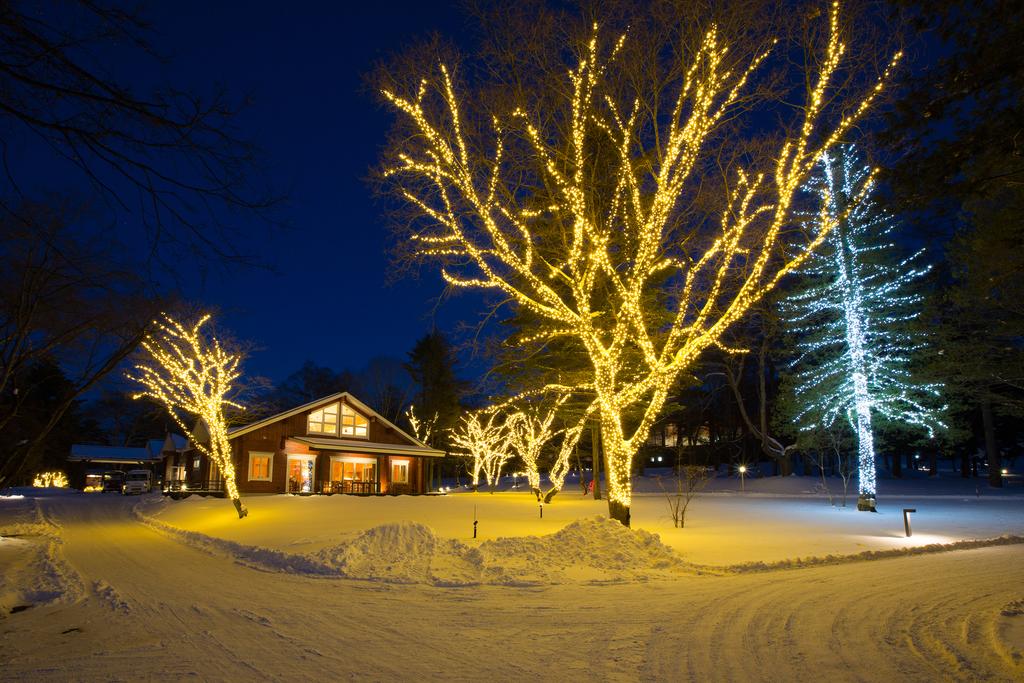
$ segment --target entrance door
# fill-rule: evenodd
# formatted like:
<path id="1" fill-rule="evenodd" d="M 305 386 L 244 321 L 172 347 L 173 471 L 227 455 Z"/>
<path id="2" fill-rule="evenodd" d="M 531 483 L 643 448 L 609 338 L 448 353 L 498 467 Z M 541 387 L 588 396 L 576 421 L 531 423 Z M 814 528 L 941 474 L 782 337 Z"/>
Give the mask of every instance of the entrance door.
<path id="1" fill-rule="evenodd" d="M 288 455 L 288 493 L 312 493 L 314 489 L 315 456 L 309 455 Z"/>

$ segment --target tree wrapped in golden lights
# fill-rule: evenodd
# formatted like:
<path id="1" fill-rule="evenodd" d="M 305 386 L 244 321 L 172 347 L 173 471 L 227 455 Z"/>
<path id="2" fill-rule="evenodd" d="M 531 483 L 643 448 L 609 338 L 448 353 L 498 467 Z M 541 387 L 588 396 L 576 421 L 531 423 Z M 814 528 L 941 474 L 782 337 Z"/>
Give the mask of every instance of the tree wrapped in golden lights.
<path id="1" fill-rule="evenodd" d="M 423 419 L 416 415 L 414 406 L 410 405 L 404 414 L 416 439 L 425 444 L 430 445 L 435 429 L 438 417 L 437 412 L 431 419 Z"/>
<path id="2" fill-rule="evenodd" d="M 566 394 L 552 406 L 546 409 L 536 405 L 528 406 L 510 415 L 507 420 L 508 443 L 513 452 L 519 456 L 531 490 L 538 499 L 548 503 L 562 488 L 571 465 L 569 457 L 579 440 L 587 421 L 580 421 L 567 429 L 556 429 L 555 422 L 559 410 L 568 398 Z M 545 493 L 542 488 L 540 467 L 543 449 L 561 434 L 563 438 L 548 471 L 551 488 Z"/>
<path id="3" fill-rule="evenodd" d="M 133 395 L 135 399 L 147 397 L 162 403 L 178 427 L 187 434 L 192 431 L 187 421 L 188 416 L 202 421 L 209 435 L 209 443 L 193 442 L 195 447 L 215 464 L 223 475 L 225 490 L 235 507 L 240 519 L 249 514 L 240 499 L 229 441 L 225 408 L 243 409 L 229 398 L 237 388 L 235 384 L 241 375 L 239 368 L 241 356 L 226 351 L 217 339 L 204 332 L 203 327 L 211 318 L 205 314 L 190 326 L 184 325 L 165 313 L 162 321 L 155 321 L 155 331 L 141 343 L 150 359 L 137 365 L 128 377 L 142 385 L 143 390 Z"/>
<path id="4" fill-rule="evenodd" d="M 627 34 L 609 42 L 597 24 L 569 68 L 565 86 L 542 101 L 555 110 L 528 111 L 526 102 L 485 119 L 465 116 L 452 70 L 442 63 L 434 78 L 424 78 L 408 92 L 385 88 L 383 95 L 400 115 L 401 132 L 384 174 L 421 220 L 410 238 L 419 256 L 441 260 L 443 278 L 452 287 L 490 290 L 538 323 L 519 343 L 568 342 L 590 362 L 585 379 L 569 385 L 552 381 L 547 393 L 591 396 L 590 411 L 599 418 L 606 456 L 610 515 L 628 526 L 633 458 L 662 409 L 671 386 L 710 347 L 720 346 L 723 333 L 825 239 L 836 221 L 823 216 L 824 230 L 807 238 L 806 249 L 787 259 L 781 249 L 785 229 L 791 226 L 796 194 L 824 152 L 848 133 L 876 97 L 898 56 L 856 102 L 842 101 L 842 112 L 825 111 L 840 99 L 837 83 L 857 81 L 839 69 L 847 48 L 841 37 L 838 5 L 832 5 L 816 64 L 806 68 L 807 93 L 788 129 L 772 141 L 769 162 L 754 164 L 727 152 L 736 141 L 723 133 L 744 109 L 751 79 L 771 49 L 740 64 L 733 60 L 718 28 L 711 24 L 697 48 L 684 55 L 673 95 L 651 94 L 635 86 L 623 64 Z M 686 221 L 699 193 L 706 204 L 702 182 L 720 169 L 721 196 L 708 218 Z"/>
<path id="5" fill-rule="evenodd" d="M 458 426 L 452 433 L 451 440 L 458 453 L 470 460 L 472 488 L 476 492 L 482 475 L 493 492 L 504 466 L 512 456 L 507 440 L 508 434 L 505 422 L 496 411 L 480 411 L 464 415 Z"/>

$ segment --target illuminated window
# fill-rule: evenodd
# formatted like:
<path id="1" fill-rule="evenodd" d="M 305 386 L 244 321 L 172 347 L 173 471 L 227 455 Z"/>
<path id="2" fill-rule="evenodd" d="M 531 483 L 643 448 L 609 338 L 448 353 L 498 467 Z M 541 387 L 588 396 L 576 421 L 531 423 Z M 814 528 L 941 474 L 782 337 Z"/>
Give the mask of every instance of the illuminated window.
<path id="1" fill-rule="evenodd" d="M 672 423 L 668 423 L 665 425 L 664 440 L 664 447 L 676 447 L 678 440 L 678 428 L 676 424 Z"/>
<path id="2" fill-rule="evenodd" d="M 391 480 L 393 484 L 407 484 L 409 480 L 409 465 L 408 461 L 394 461 L 392 464 L 392 475 Z"/>
<path id="3" fill-rule="evenodd" d="M 332 459 L 331 468 L 331 481 L 338 482 L 347 481 L 372 482 L 376 480 L 375 471 L 375 464 L 372 460 L 349 458 L 343 459 Z"/>
<path id="4" fill-rule="evenodd" d="M 318 410 L 311 412 L 308 417 L 308 433 L 337 435 L 338 425 L 339 403 L 334 403 Z"/>
<path id="5" fill-rule="evenodd" d="M 656 426 L 651 429 L 646 442 L 650 446 L 663 446 L 661 426 Z"/>
<path id="6" fill-rule="evenodd" d="M 272 454 L 264 452 L 249 452 L 249 481 L 272 481 Z"/>
<path id="7" fill-rule="evenodd" d="M 345 436 L 368 437 L 368 420 L 364 417 L 353 410 L 347 405 L 341 405 L 341 434 Z"/>
<path id="8" fill-rule="evenodd" d="M 699 429 L 695 441 L 699 444 L 710 444 L 710 430 L 706 425 L 702 425 Z"/>

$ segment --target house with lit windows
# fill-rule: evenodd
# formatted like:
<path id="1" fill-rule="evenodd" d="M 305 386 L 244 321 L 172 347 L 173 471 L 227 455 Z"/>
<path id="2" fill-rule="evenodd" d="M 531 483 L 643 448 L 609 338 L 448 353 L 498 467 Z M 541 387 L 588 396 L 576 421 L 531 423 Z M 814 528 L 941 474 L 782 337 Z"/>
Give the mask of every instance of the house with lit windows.
<path id="1" fill-rule="evenodd" d="M 426 494 L 434 461 L 444 456 L 444 452 L 429 447 L 408 434 L 347 392 L 341 392 L 231 430 L 229 436 L 238 488 L 243 494 L 266 493 L 329 494 Z M 165 463 L 165 492 L 174 495 L 188 492 L 217 493 L 223 490 L 223 478 L 216 465 L 193 447 L 182 452 L 170 454 Z M 201 424 L 192 435 L 193 442 L 206 438 Z"/>
<path id="2" fill-rule="evenodd" d="M 707 450 L 711 442 L 708 424 L 688 425 L 670 419 L 657 422 L 651 428 L 640 455 L 640 465 L 650 467 L 663 467 L 674 466 L 685 452 L 688 461 L 703 451 L 706 459 L 708 454 Z"/>

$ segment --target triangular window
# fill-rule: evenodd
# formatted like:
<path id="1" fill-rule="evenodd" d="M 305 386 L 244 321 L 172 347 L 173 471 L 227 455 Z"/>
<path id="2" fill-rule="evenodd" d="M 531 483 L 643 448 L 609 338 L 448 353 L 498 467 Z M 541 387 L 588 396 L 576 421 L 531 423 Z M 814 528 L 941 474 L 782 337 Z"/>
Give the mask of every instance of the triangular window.
<path id="1" fill-rule="evenodd" d="M 338 429 L 339 403 L 335 403 L 312 412 L 308 416 L 308 433 L 315 434 L 324 434 L 337 435 Z"/>
<path id="2" fill-rule="evenodd" d="M 353 436 L 363 438 L 368 437 L 368 421 L 365 417 L 351 409 L 348 405 L 342 404 L 341 409 L 341 436 Z"/>

